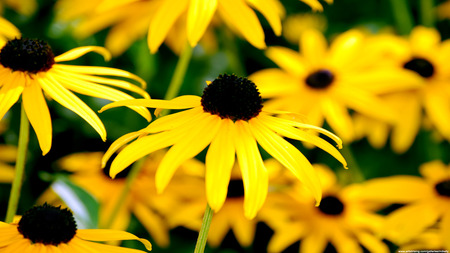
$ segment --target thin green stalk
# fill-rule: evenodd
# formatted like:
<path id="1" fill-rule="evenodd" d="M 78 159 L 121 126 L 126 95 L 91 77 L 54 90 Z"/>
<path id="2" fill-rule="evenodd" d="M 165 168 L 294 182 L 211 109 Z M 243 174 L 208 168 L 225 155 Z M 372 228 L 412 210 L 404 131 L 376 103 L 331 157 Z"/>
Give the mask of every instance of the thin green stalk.
<path id="1" fill-rule="evenodd" d="M 205 249 L 208 234 L 213 214 L 211 207 L 207 204 L 204 215 L 201 228 L 199 234 L 194 252 L 195 253 L 203 253 Z"/>
<path id="2" fill-rule="evenodd" d="M 408 0 L 390 0 L 391 6 L 395 21 L 398 32 L 402 35 L 406 35 L 409 34 L 412 29 L 414 25 L 412 16 L 409 4 L 408 5 Z"/>
<path id="3" fill-rule="evenodd" d="M 178 94 L 184 79 L 190 60 L 192 56 L 193 48 L 188 44 L 187 43 L 179 58 L 173 75 L 164 99 L 169 100 L 175 98 Z"/>
<path id="4" fill-rule="evenodd" d="M 128 175 L 127 174 L 125 185 L 109 217 L 106 221 L 104 228 L 111 228 L 111 227 L 119 212 L 121 208 L 125 203 L 127 197 L 130 191 L 131 187 L 138 175 L 145 161 L 144 157 L 134 163 Z"/>
<path id="5" fill-rule="evenodd" d="M 420 9 L 420 23 L 425 26 L 429 27 L 433 27 L 435 23 L 435 16 L 434 1 L 432 0 L 420 0 L 419 2 L 420 6 L 419 11 Z"/>
<path id="6" fill-rule="evenodd" d="M 365 179 L 364 175 L 354 156 L 349 144 L 345 145 L 344 144 L 341 150 L 342 155 L 343 155 L 347 162 L 348 166 L 349 169 L 344 172 L 351 178 L 345 178 L 350 182 L 345 182 L 349 184 L 352 183 L 356 183 L 363 182 Z"/>
<path id="7" fill-rule="evenodd" d="M 24 172 L 26 160 L 26 155 L 28 147 L 29 139 L 29 122 L 22 103 L 21 110 L 20 125 L 18 147 L 18 153 L 15 166 L 15 176 L 13 181 L 8 204 L 5 222 L 10 223 L 12 222 L 17 211 L 23 179 Z"/>

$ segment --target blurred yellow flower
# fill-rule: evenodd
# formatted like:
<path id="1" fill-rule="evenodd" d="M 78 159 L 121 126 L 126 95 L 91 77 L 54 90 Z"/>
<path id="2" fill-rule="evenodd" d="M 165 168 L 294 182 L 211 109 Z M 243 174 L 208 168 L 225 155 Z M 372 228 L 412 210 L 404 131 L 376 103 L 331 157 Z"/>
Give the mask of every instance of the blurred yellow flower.
<path id="1" fill-rule="evenodd" d="M 163 159 L 156 173 L 156 189 L 161 193 L 169 182 L 176 169 L 186 160 L 195 156 L 209 146 L 206 156 L 206 193 L 208 202 L 213 210 L 218 211 L 226 199 L 231 170 L 237 157 L 243 178 L 245 193 L 244 209 L 246 218 L 253 218 L 264 203 L 268 189 L 268 173 L 262 161 L 258 145 L 279 161 L 310 189 L 318 204 L 321 198 L 321 192 L 317 175 L 306 157 L 294 146 L 287 141 L 283 137 L 306 142 L 325 150 L 346 166 L 346 161 L 334 146 L 313 133 L 323 133 L 341 146 L 341 141 L 337 136 L 321 128 L 299 122 L 295 120 L 278 117 L 278 112 L 263 109 L 262 99 L 255 84 L 245 78 L 225 74 L 220 75 L 205 88 L 202 96 L 181 96 L 169 101 L 152 99 L 138 99 L 111 103 L 102 108 L 101 111 L 118 106 L 144 106 L 157 109 L 156 113 L 162 109 L 189 109 L 156 119 L 146 128 L 136 132 L 129 133 L 121 137 L 112 144 L 104 156 L 103 165 L 121 147 L 130 142 L 130 144 L 121 150 L 112 163 L 110 173 L 112 177 L 143 156 L 165 147 L 172 146 Z"/>
<path id="2" fill-rule="evenodd" d="M 381 66 L 377 63 L 379 56 L 365 49 L 366 37 L 364 33 L 356 30 L 351 30 L 337 36 L 328 49 L 326 38 L 319 31 L 311 29 L 304 32 L 300 39 L 300 53 L 285 47 L 270 47 L 265 54 L 282 69 L 267 69 L 255 72 L 249 78 L 258 84 L 263 98 L 270 98 L 266 105 L 268 108 L 300 113 L 305 115 L 312 125 L 322 126 L 325 120 L 336 133 L 346 142 L 352 141 L 355 137 L 354 126 L 349 109 L 386 122 L 391 122 L 398 116 L 378 98 L 377 93 L 415 87 L 419 81 L 415 75 L 405 70 L 399 70 Z"/>
<path id="3" fill-rule="evenodd" d="M 359 130 L 361 135 L 366 136 L 376 148 L 384 145 L 391 130 L 391 145 L 393 150 L 398 153 L 406 152 L 412 144 L 425 118 L 430 121 L 432 126 L 446 139 L 450 140 L 450 68 L 447 63 L 450 53 L 450 39 L 441 43 L 441 38 L 437 30 L 420 26 L 413 29 L 408 39 L 386 34 L 377 36 L 369 43 L 375 45 L 377 51 L 385 57 L 383 64 L 394 69 L 407 69 L 421 79 L 422 85 L 412 90 L 407 90 L 383 96 L 384 101 L 401 116 L 390 125 L 375 120 L 362 117 L 358 120 L 360 125 Z"/>
<path id="4" fill-rule="evenodd" d="M 139 238 L 127 232 L 115 230 L 93 229 L 77 229 L 77 225 L 71 211 L 67 209 L 63 209 L 46 204 L 40 206 L 36 206 L 25 212 L 18 223 L 11 224 L 0 222 L 0 250 L 5 253 L 10 252 L 21 252 L 25 253 L 46 252 L 76 253 L 83 252 L 108 252 L 141 253 L 146 251 L 113 246 L 102 244 L 97 242 L 101 241 L 122 240 L 138 240 L 143 243 L 147 250 L 151 250 L 151 244 L 147 240 Z"/>
<path id="5" fill-rule="evenodd" d="M 260 12 L 267 20 L 276 34 L 281 36 L 281 18 L 284 14 L 284 9 L 279 0 L 171 0 L 156 0 L 152 1 L 144 0 L 107 0 L 91 1 L 81 0 L 77 1 L 69 0 L 59 0 L 57 7 L 60 12 L 59 17 L 66 20 L 83 15 L 87 15 L 87 19 L 82 22 L 76 33 L 84 37 L 109 26 L 113 25 L 114 27 L 110 34 L 109 45 L 113 48 L 119 48 L 118 53 L 126 48 L 135 40 L 148 33 L 148 44 L 151 52 L 155 53 L 166 38 L 176 22 L 181 18 L 186 31 L 187 42 L 194 48 L 203 36 L 215 14 L 219 15 L 221 20 L 257 48 L 265 48 L 264 34 L 263 29 L 253 8 Z M 319 2 L 316 0 L 308 0 L 308 2 Z"/>
<path id="6" fill-rule="evenodd" d="M 436 225 L 440 226 L 439 234 L 443 240 L 446 249 L 450 248 L 450 230 L 450 166 L 445 165 L 440 161 L 433 161 L 421 165 L 419 169 L 423 178 L 415 176 L 400 175 L 383 178 L 373 179 L 366 182 L 361 190 L 364 192 L 364 197 L 385 204 L 404 204 L 406 205 L 390 213 L 387 217 L 386 224 L 383 229 L 383 235 L 388 239 L 400 245 L 411 242 L 417 236 L 428 228 Z"/>
<path id="7" fill-rule="evenodd" d="M 0 13 L 3 13 L 6 6 L 14 10 L 23 15 L 28 16 L 32 15 L 36 10 L 37 8 L 37 4 L 36 0 L 3 0 L 1 1 L 0 2 Z"/>
<path id="8" fill-rule="evenodd" d="M 445 253 L 444 239 L 441 233 L 438 228 L 432 227 L 419 235 L 415 237 L 410 241 L 400 246 L 399 250 L 408 251 L 416 251 L 420 250 L 422 251 L 426 250 L 430 250 L 431 252 L 441 250 Z"/>
<path id="9" fill-rule="evenodd" d="M 50 98 L 76 113 L 86 121 L 98 132 L 102 139 L 106 140 L 106 131 L 103 124 L 94 111 L 85 104 L 81 99 L 74 95 L 72 91 L 85 95 L 115 101 L 134 98 L 121 91 L 105 86 L 108 85 L 134 92 L 145 98 L 150 98 L 145 89 L 145 81 L 133 74 L 122 70 L 106 67 L 74 66 L 60 63 L 73 60 L 91 52 L 96 52 L 102 55 L 107 61 L 111 57 L 108 51 L 102 47 L 92 46 L 79 47 L 55 57 L 49 44 L 39 39 L 16 38 L 10 40 L 1 48 L 0 55 L 0 119 L 2 119 L 8 110 L 22 97 L 22 102 L 27 116 L 36 133 L 43 155 L 50 151 L 52 140 L 52 127 L 50 113 L 43 92 Z M 3 19 L 0 24 L 8 29 L 2 33 L 11 35 L 17 33 L 12 24 L 5 26 L 8 22 Z M 142 107 L 131 107 L 149 121 L 151 116 L 148 110 Z M 127 78 L 140 83 L 143 89 L 127 81 L 114 79 L 101 76 L 111 76 Z"/>
<path id="10" fill-rule="evenodd" d="M 14 162 L 15 162 L 17 155 L 17 147 L 9 145 L 0 144 L 0 183 L 10 183 L 13 181 L 14 175 L 14 167 L 10 164 Z"/>
<path id="11" fill-rule="evenodd" d="M 361 246 L 365 247 L 370 252 L 389 252 L 389 248 L 383 243 L 381 239 L 376 237 L 383 225 L 384 220 L 382 216 L 375 213 L 374 205 L 366 203 L 365 199 L 359 197 L 360 185 L 350 185 L 342 188 L 337 184 L 335 175 L 327 166 L 314 164 L 315 169 L 319 172 L 324 196 L 320 205 L 316 207 L 312 206 L 313 200 L 303 185 L 297 183 L 283 195 L 278 196 L 278 201 L 273 201 L 264 208 L 278 210 L 280 214 L 278 221 L 269 224 L 274 230 L 274 234 L 268 245 L 268 252 L 280 252 L 301 239 L 300 252 L 305 253 L 319 253 L 324 251 L 328 243 L 332 244 L 338 253 L 357 252 L 364 252 Z"/>
<path id="12" fill-rule="evenodd" d="M 315 13 L 303 13 L 301 14 L 296 14 L 287 16 L 283 23 L 283 35 L 289 42 L 293 44 L 298 45 L 301 36 L 303 32 L 311 29 L 315 29 L 321 32 L 324 32 L 327 26 L 327 20 L 325 16 L 321 14 Z"/>

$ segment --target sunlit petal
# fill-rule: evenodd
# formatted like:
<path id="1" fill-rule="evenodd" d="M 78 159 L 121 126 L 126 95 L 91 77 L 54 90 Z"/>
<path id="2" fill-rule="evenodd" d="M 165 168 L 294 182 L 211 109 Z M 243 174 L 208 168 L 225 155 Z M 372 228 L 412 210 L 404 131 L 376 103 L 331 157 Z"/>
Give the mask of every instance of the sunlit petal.
<path id="1" fill-rule="evenodd" d="M 96 46 L 83 46 L 85 47 L 80 47 L 73 49 L 70 50 L 54 58 L 55 62 L 60 62 L 73 60 L 78 58 L 90 52 L 95 52 L 103 56 L 106 61 L 108 61 L 111 59 L 111 55 L 108 50 L 102 47 Z"/>
<path id="2" fill-rule="evenodd" d="M 217 6 L 217 0 L 191 0 L 189 5 L 187 17 L 187 36 L 190 43 L 191 47 L 195 47 L 198 42 L 202 37 L 206 29 L 210 23 L 213 16 L 216 10 Z"/>

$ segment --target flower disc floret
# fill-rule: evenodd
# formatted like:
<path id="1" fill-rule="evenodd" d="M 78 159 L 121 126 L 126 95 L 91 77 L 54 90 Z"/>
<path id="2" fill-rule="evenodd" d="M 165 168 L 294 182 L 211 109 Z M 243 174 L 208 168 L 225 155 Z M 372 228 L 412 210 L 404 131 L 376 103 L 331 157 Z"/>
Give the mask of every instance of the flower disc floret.
<path id="1" fill-rule="evenodd" d="M 307 76 L 306 80 L 305 81 L 308 86 L 312 88 L 321 89 L 328 87 L 332 83 L 334 79 L 334 74 L 330 71 L 325 69 L 321 69 L 321 70 L 316 71 Z"/>
<path id="2" fill-rule="evenodd" d="M 230 180 L 228 187 L 227 198 L 237 198 L 244 197 L 244 188 L 243 181 L 238 179 L 233 179 L 235 180 Z"/>
<path id="3" fill-rule="evenodd" d="M 69 242 L 75 235 L 77 230 L 77 226 L 71 211 L 67 209 L 61 209 L 61 207 L 56 207 L 45 204 L 41 206 L 36 206 L 26 212 L 22 217 L 18 225 L 18 230 L 24 237 L 29 239 L 34 243 L 41 243 L 47 245 L 54 245 L 56 246 L 60 244 Z"/>
<path id="4" fill-rule="evenodd" d="M 22 39 L 15 39 L 8 41 L 6 45 L 1 49 L 0 54 L 0 62 L 4 67 L 12 69 L 14 71 L 20 71 L 27 72 L 35 74 L 39 72 L 43 72 L 48 70 L 52 67 L 55 62 L 54 55 L 52 50 L 50 46 L 47 42 L 37 39 L 20 38 Z"/>
<path id="5" fill-rule="evenodd" d="M 435 185 L 435 189 L 438 193 L 439 195 L 447 197 L 450 197 L 450 179 L 443 181 Z"/>
<path id="6" fill-rule="evenodd" d="M 228 118 L 234 120 L 244 120 L 246 121 L 257 116 L 261 111 L 262 107 L 262 99 L 256 85 L 251 81 L 243 77 L 238 77 L 234 75 L 225 74 L 220 76 L 212 82 L 204 89 L 201 101 L 202 106 L 204 111 L 214 115 L 218 115 L 222 118 Z"/>
<path id="7" fill-rule="evenodd" d="M 407 69 L 411 70 L 417 73 L 421 76 L 425 78 L 427 78 L 431 77 L 434 73 L 434 67 L 432 63 L 427 60 L 423 58 L 413 58 L 413 59 L 405 63 L 403 67 Z"/>
<path id="8" fill-rule="evenodd" d="M 323 198 L 319 206 L 319 210 L 323 213 L 329 215 L 340 215 L 344 210 L 344 205 L 337 197 L 333 196 L 327 196 Z"/>

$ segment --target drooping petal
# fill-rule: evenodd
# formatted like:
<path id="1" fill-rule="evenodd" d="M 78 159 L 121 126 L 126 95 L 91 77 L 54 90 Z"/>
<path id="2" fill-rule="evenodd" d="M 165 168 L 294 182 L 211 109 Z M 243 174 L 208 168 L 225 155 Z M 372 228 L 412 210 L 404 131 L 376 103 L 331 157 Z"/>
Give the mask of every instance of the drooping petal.
<path id="1" fill-rule="evenodd" d="M 170 244 L 169 240 L 170 240 L 168 231 L 170 230 L 168 227 L 167 222 L 158 214 L 154 212 L 149 208 L 141 203 L 137 202 L 133 204 L 133 213 L 147 230 L 150 234 L 152 239 L 161 247 L 166 247 Z"/>
<path id="2" fill-rule="evenodd" d="M 244 199 L 244 213 L 246 218 L 253 219 L 264 203 L 268 192 L 268 172 L 264 165 L 255 139 L 247 122 L 241 120 L 235 121 L 236 133 L 235 142 L 236 152 L 243 180 L 245 196 Z"/>
<path id="3" fill-rule="evenodd" d="M 94 97 L 100 98 L 112 101 L 116 101 L 127 100 L 133 99 L 133 97 L 125 93 L 115 89 L 100 85 L 95 83 L 74 78 L 66 75 L 62 75 L 57 73 L 52 73 L 56 79 L 64 82 L 64 86 L 68 89 L 81 94 L 89 96 Z M 130 106 L 129 108 L 135 111 L 145 118 L 148 122 L 152 119 L 150 113 L 146 108 L 142 107 Z"/>
<path id="4" fill-rule="evenodd" d="M 145 251 L 134 249 L 116 246 L 99 243 L 95 242 L 85 241 L 78 239 L 73 243 L 77 249 L 82 251 L 76 251 L 74 250 L 70 252 L 77 252 L 96 253 L 100 253 L 104 252 L 113 253 L 143 253 L 147 251 Z M 64 252 L 57 252 L 60 253 L 66 253 Z M 143 240 L 145 239 L 141 239 L 139 240 Z M 151 250 L 151 246 L 150 249 L 148 250 Z"/>
<path id="5" fill-rule="evenodd" d="M 24 89 L 24 85 L 25 85 L 23 78 L 20 77 L 18 72 L 11 74 L 11 77 L 6 80 L 3 80 L 4 84 L 0 89 L 0 120 L 3 118 L 6 113 L 18 100 Z"/>
<path id="6" fill-rule="evenodd" d="M 304 60 L 299 53 L 291 49 L 283 47 L 278 46 L 274 46 L 268 48 L 265 53 L 267 57 L 277 64 L 278 66 L 292 75 L 298 77 L 302 76 L 306 76 L 307 71 L 305 67 Z"/>
<path id="7" fill-rule="evenodd" d="M 256 118 L 249 120 L 252 132 L 256 139 L 263 149 L 276 159 L 288 169 L 304 184 L 306 188 L 310 190 L 316 201 L 316 203 L 320 203 L 322 196 L 321 184 L 318 176 L 311 164 L 302 153 L 291 144 L 270 129 L 262 122 Z"/>
<path id="8" fill-rule="evenodd" d="M 35 80 L 33 83 L 25 88 L 23 92 L 22 99 L 24 108 L 28 118 L 36 133 L 43 155 L 47 154 L 51 147 L 52 141 L 52 127 L 50 113 L 46 102 L 41 89 L 39 85 Z"/>
<path id="9" fill-rule="evenodd" d="M 284 7 L 282 5 L 279 1 L 271 0 L 247 0 L 247 1 L 250 5 L 261 13 L 267 20 L 272 28 L 276 36 L 281 36 L 282 27 L 281 24 L 281 18 L 284 17 L 285 13 Z"/>
<path id="10" fill-rule="evenodd" d="M 128 232 L 116 230 L 104 229 L 79 229 L 81 230 L 77 230 L 77 232 L 76 236 L 80 238 L 85 240 L 98 241 L 123 240 L 137 240 L 141 242 L 146 248 L 146 249 L 151 251 L 152 247 L 149 241 L 138 237 Z"/>
<path id="11" fill-rule="evenodd" d="M 101 163 L 103 168 L 105 167 L 107 162 L 112 155 L 118 150 L 126 144 L 130 142 L 140 136 L 143 135 L 143 132 L 139 131 L 135 132 L 133 132 L 126 134 L 122 136 L 111 144 L 111 145 L 105 153 L 102 158 L 102 162 Z"/>
<path id="12" fill-rule="evenodd" d="M 205 178 L 207 200 L 212 209 L 216 211 L 220 209 L 225 201 L 227 195 L 227 191 L 231 173 L 235 160 L 235 148 L 232 140 L 235 138 L 234 133 L 234 123 L 229 119 L 223 119 L 222 124 L 216 135 L 212 141 L 208 150 L 205 163 L 207 168 Z"/>
<path id="13" fill-rule="evenodd" d="M 218 10 L 222 19 L 227 23 L 231 25 L 251 44 L 257 48 L 264 49 L 266 46 L 264 39 L 264 32 L 258 19 L 257 16 L 251 8 L 242 0 L 219 0 L 219 5 Z"/>
<path id="14" fill-rule="evenodd" d="M 72 49 L 54 58 L 55 62 L 59 62 L 70 61 L 78 58 L 90 52 L 95 52 L 103 56 L 106 61 L 108 61 L 111 59 L 111 55 L 108 50 L 102 47 L 98 46 L 83 46 L 85 47 L 80 47 Z"/>
<path id="15" fill-rule="evenodd" d="M 204 112 L 201 118 L 197 120 L 190 126 L 182 126 L 183 132 L 180 136 L 179 140 L 172 146 L 161 161 L 155 176 L 156 188 L 159 193 L 163 191 L 169 182 L 177 168 L 185 161 L 195 156 L 209 145 L 216 134 L 221 125 L 222 120 L 217 116 L 213 116 Z"/>
<path id="16" fill-rule="evenodd" d="M 200 39 L 201 39 L 206 29 L 210 23 L 213 16 L 216 10 L 217 6 L 217 0 L 191 0 L 189 6 L 187 17 L 187 36 L 191 47 L 195 47 Z"/>
<path id="17" fill-rule="evenodd" d="M 48 74 L 44 76 L 40 76 L 37 80 L 40 84 L 42 88 L 49 96 L 62 105 L 77 114 L 81 117 L 87 122 L 98 132 L 104 142 L 106 139 L 106 131 L 103 124 L 96 114 L 80 99 L 67 89 L 62 86 L 52 75 Z"/>
<path id="18" fill-rule="evenodd" d="M 150 24 L 148 34 L 148 45 L 151 53 L 156 53 L 159 47 L 162 43 L 175 22 L 183 12 L 187 11 L 188 1 L 186 0 L 167 0 L 165 1 L 161 1 L 161 3 L 158 7 L 158 9 Z"/>
<path id="19" fill-rule="evenodd" d="M 102 112 L 108 109 L 121 106 L 142 106 L 152 108 L 176 109 L 185 109 L 195 107 L 200 105 L 201 98 L 199 96 L 187 95 L 185 96 L 180 96 L 171 100 L 149 99 L 139 99 L 127 100 L 119 101 L 108 104 L 101 108 L 99 112 Z"/>

